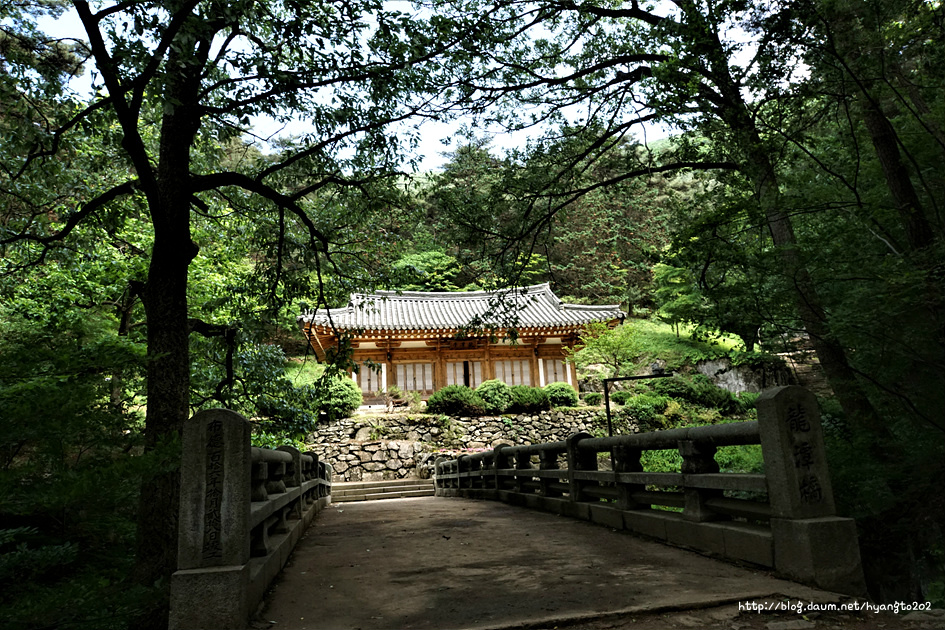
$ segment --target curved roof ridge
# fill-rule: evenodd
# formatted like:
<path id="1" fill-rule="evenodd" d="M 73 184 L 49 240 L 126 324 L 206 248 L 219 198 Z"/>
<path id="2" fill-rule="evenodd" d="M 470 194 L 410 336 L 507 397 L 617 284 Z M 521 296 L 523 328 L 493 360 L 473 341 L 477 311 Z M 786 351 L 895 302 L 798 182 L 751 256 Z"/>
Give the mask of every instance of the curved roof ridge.
<path id="1" fill-rule="evenodd" d="M 580 305 L 563 303 L 553 292 L 549 283 L 492 290 L 456 292 L 383 291 L 351 294 L 348 306 L 344 308 L 330 309 L 303 314 L 299 319 L 328 326 L 329 315 L 338 329 L 368 328 L 389 330 L 432 329 L 459 329 L 479 318 L 486 322 L 523 328 L 531 328 L 579 325 L 596 321 L 608 321 L 626 317 L 618 305 Z"/>
<path id="2" fill-rule="evenodd" d="M 518 294 L 523 292 L 527 295 L 542 294 L 547 294 L 553 299 L 557 300 L 550 288 L 549 282 L 539 284 L 517 287 L 512 287 L 471 291 L 440 291 L 436 292 L 379 290 L 371 293 L 354 293 L 349 297 L 353 302 L 356 297 L 359 301 L 369 301 L 373 299 L 443 299 L 458 300 L 514 293 Z"/>

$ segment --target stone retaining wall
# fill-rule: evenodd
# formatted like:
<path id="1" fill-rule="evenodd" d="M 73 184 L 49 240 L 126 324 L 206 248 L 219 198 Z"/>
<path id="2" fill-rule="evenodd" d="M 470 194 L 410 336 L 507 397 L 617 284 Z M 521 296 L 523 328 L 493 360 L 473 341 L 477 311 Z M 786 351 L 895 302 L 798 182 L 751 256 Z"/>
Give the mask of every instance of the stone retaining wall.
<path id="1" fill-rule="evenodd" d="M 328 424 L 319 424 L 307 440 L 320 455 L 320 459 L 331 464 L 335 471 L 334 482 L 369 481 L 408 478 L 428 478 L 435 458 L 442 455 L 454 455 L 459 452 L 491 449 L 500 444 L 531 444 L 564 440 L 571 434 L 606 426 L 604 411 L 599 408 L 556 410 L 530 414 L 475 418 L 406 414 L 360 416 L 344 419 Z"/>

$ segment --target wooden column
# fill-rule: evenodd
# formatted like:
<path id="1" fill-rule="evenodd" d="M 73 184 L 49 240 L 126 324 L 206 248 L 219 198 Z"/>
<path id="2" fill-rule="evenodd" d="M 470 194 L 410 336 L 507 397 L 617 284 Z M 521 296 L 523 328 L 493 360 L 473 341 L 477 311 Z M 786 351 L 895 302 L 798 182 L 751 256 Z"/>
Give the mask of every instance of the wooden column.
<path id="1" fill-rule="evenodd" d="M 443 339 L 437 338 L 436 359 L 434 365 L 434 392 L 446 386 L 447 382 L 446 365 L 446 361 L 443 354 Z"/>
<path id="2" fill-rule="evenodd" d="M 483 381 L 490 380 L 495 378 L 495 371 L 493 361 L 491 357 L 491 345 L 487 338 L 484 354 L 482 376 Z"/>

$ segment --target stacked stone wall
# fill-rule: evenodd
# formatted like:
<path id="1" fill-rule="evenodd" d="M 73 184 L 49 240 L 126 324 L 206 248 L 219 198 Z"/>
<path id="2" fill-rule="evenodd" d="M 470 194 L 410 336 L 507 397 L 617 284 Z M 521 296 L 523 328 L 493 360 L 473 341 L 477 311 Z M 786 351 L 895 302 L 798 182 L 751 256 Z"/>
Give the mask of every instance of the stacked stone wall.
<path id="1" fill-rule="evenodd" d="M 474 418 L 405 414 L 357 416 L 319 425 L 308 440 L 321 459 L 331 464 L 335 471 L 334 481 L 366 481 L 429 477 L 435 458 L 470 451 L 489 450 L 500 444 L 530 444 L 564 440 L 573 433 L 606 427 L 604 410 L 597 408 L 558 410 L 529 414 Z"/>

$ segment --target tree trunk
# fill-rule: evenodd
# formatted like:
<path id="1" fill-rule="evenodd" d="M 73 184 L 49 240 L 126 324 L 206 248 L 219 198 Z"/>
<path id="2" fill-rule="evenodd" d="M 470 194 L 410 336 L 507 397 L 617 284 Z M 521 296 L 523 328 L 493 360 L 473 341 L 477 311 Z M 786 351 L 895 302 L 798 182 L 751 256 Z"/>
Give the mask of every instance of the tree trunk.
<path id="1" fill-rule="evenodd" d="M 833 335 L 814 282 L 799 253 L 795 234 L 789 217 L 784 208 L 776 171 L 738 86 L 731 74 L 728 59 L 717 36 L 707 29 L 703 43 L 710 74 L 723 102 L 716 111 L 733 135 L 733 142 L 741 170 L 751 182 L 759 205 L 763 212 L 774 243 L 778 247 L 783 262 L 785 274 L 794 287 L 796 307 L 823 369 L 838 401 L 849 418 L 855 423 L 877 432 L 877 437 L 886 434 L 888 430 L 859 384 L 844 349 Z M 694 24 L 701 23 L 702 17 L 697 12 L 686 17 Z"/>
<path id="2" fill-rule="evenodd" d="M 147 408 L 145 434 L 147 450 L 160 452 L 159 472 L 143 483 L 138 516 L 137 579 L 146 586 L 166 582 L 177 567 L 177 526 L 179 506 L 179 439 L 189 414 L 190 374 L 187 290 L 188 268 L 197 251 L 190 234 L 190 149 L 200 121 L 196 106 L 199 75 L 187 73 L 185 64 L 172 53 L 167 66 L 182 68 L 181 72 L 169 79 L 165 92 L 166 107 L 161 126 L 156 194 L 149 198 L 149 208 L 154 229 L 154 243 L 143 297 L 148 327 Z M 162 630 L 167 627 L 166 601 L 163 608 L 141 619 L 139 625 Z"/>

